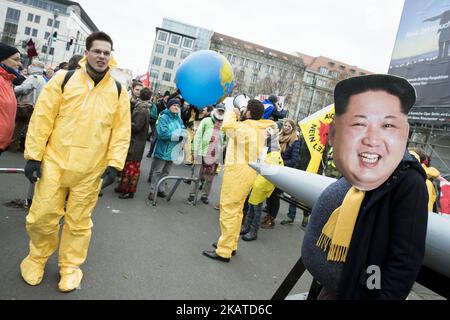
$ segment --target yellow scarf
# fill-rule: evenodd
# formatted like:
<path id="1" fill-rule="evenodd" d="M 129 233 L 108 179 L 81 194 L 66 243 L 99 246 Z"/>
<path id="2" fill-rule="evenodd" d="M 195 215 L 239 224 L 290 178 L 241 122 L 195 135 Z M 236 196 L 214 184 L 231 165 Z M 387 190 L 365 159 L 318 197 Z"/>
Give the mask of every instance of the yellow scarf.
<path id="1" fill-rule="evenodd" d="M 353 232 L 360 208 L 365 195 L 365 192 L 352 187 L 347 193 L 343 201 L 342 205 L 333 212 L 328 221 L 323 228 L 320 237 L 315 245 L 325 251 L 330 247 L 327 258 L 328 261 L 345 262 Z"/>

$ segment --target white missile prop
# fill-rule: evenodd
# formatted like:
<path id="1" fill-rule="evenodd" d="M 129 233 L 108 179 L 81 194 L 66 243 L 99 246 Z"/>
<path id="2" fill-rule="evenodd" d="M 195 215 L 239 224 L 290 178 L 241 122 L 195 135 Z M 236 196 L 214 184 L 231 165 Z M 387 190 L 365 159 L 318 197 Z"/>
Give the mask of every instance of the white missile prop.
<path id="1" fill-rule="evenodd" d="M 280 189 L 288 194 L 298 201 L 303 203 L 309 207 L 312 208 L 323 191 L 331 184 L 337 180 L 335 179 L 287 167 L 272 166 L 260 163 L 250 163 L 251 167 Z M 428 219 L 425 259 L 423 264 L 429 268 L 449 278 L 450 278 L 450 218 L 431 212 L 430 211 Z"/>

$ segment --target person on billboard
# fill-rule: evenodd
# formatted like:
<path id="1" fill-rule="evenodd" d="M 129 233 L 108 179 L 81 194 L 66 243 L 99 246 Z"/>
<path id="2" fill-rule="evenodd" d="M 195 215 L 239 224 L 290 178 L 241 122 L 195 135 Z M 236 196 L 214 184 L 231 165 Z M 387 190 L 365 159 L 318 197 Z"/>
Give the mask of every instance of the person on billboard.
<path id="1" fill-rule="evenodd" d="M 450 10 L 447 10 L 441 14 L 424 20 L 422 21 L 425 22 L 434 21 L 440 19 L 439 23 L 440 27 L 438 31 L 437 31 L 439 34 L 439 38 L 438 43 L 439 49 L 438 58 L 441 59 L 447 57 L 448 57 L 450 42 L 450 28 L 448 27 L 444 27 L 444 25 L 447 25 L 450 21 Z"/>
<path id="2" fill-rule="evenodd" d="M 416 101 L 415 88 L 405 79 L 390 75 L 375 74 L 347 79 L 337 84 L 334 92 L 336 115 L 330 129 L 330 144 L 333 148 L 336 167 L 344 176 L 328 187 L 321 195 L 313 209 L 302 246 L 302 255 L 305 266 L 314 278 L 312 292 L 319 292 L 315 297 L 320 300 L 351 299 L 402 300 L 406 299 L 417 277 L 424 258 L 428 215 L 428 194 L 425 182 L 426 174 L 419 162 L 407 152 L 409 129 L 407 114 Z"/>

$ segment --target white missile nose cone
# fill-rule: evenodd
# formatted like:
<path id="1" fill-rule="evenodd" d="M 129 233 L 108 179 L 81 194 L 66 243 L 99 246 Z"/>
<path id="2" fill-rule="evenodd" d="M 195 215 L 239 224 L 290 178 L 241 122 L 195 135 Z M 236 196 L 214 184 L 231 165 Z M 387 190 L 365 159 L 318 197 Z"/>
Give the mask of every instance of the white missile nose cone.
<path id="1" fill-rule="evenodd" d="M 261 163 L 253 162 L 254 163 L 249 163 L 249 166 L 253 169 L 259 173 L 260 173 L 261 169 Z"/>

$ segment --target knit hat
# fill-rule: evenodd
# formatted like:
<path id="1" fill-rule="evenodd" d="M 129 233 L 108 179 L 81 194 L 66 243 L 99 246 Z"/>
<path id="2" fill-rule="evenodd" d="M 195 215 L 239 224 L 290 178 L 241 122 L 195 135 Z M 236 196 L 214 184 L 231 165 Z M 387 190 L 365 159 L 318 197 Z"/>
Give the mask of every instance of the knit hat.
<path id="1" fill-rule="evenodd" d="M 276 104 L 278 101 L 278 97 L 275 95 L 270 95 L 268 98 L 269 102 L 270 101 L 274 104 Z"/>
<path id="2" fill-rule="evenodd" d="M 225 105 L 221 103 L 220 103 L 216 105 L 214 109 L 217 110 L 221 110 L 225 111 L 226 109 L 225 110 Z"/>
<path id="3" fill-rule="evenodd" d="M 167 108 L 170 108 L 172 105 L 177 104 L 180 106 L 181 106 L 181 103 L 179 99 L 175 98 L 174 99 L 170 99 L 167 104 Z"/>
<path id="4" fill-rule="evenodd" d="M 9 58 L 15 54 L 20 52 L 19 51 L 17 48 L 1 43 L 0 44 L 0 62 L 1 62 Z"/>

